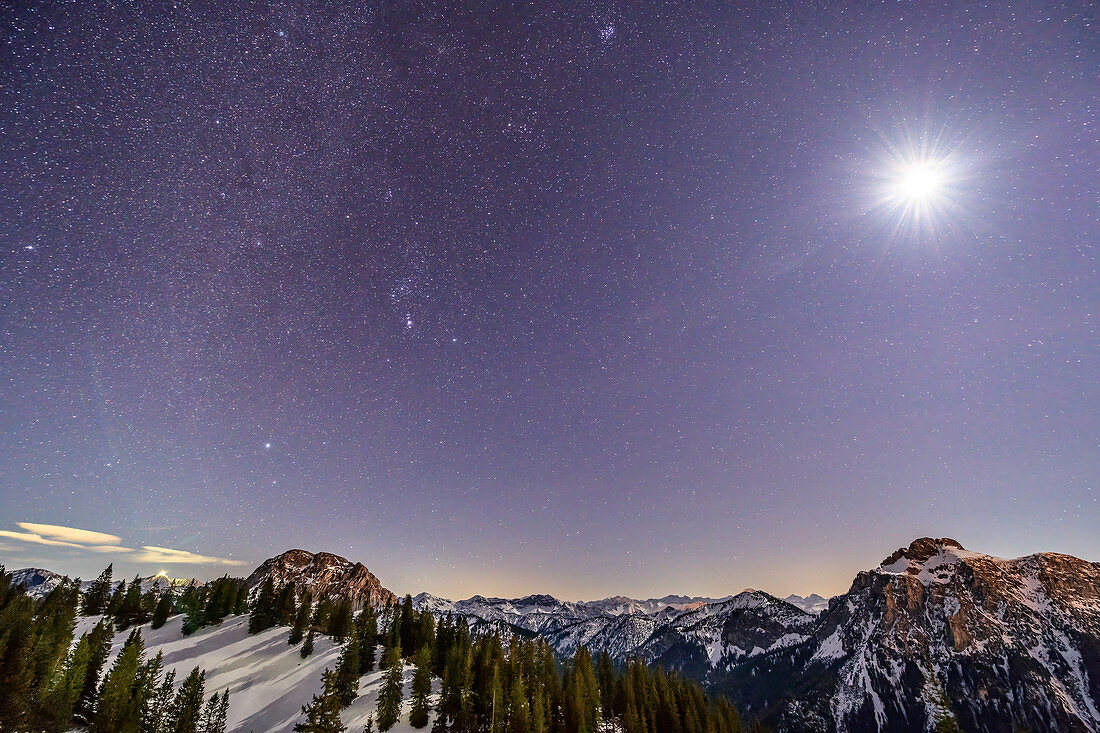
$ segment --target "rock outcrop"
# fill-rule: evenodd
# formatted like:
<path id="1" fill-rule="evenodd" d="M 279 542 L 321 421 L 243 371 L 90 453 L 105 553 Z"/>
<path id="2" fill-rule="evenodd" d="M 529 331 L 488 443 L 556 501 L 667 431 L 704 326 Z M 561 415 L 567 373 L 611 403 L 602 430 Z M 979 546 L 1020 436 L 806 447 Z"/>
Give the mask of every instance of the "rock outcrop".
<path id="1" fill-rule="evenodd" d="M 270 577 L 276 588 L 294 582 L 300 593 L 308 589 L 315 598 L 328 597 L 334 600 L 345 599 L 351 601 L 353 609 L 359 611 L 368 604 L 378 608 L 397 601 L 396 596 L 382 585 L 376 576 L 360 563 L 353 563 L 345 558 L 324 552 L 314 554 L 301 549 L 293 549 L 265 561 L 247 578 L 246 583 L 250 589 L 257 588 Z"/>

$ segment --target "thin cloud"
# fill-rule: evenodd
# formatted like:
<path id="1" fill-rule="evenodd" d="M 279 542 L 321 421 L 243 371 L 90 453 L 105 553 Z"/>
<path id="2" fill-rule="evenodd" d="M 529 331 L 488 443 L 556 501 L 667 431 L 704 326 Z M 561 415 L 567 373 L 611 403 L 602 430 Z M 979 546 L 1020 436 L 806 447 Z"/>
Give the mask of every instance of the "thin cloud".
<path id="1" fill-rule="evenodd" d="M 231 565 L 242 565 L 247 564 L 241 561 L 202 555 L 186 551 L 154 546 L 143 546 L 141 551 L 133 557 L 133 561 L 161 564 L 187 564 L 206 565 L 210 564 Z"/>
<path id="2" fill-rule="evenodd" d="M 70 542 L 45 538 L 38 534 L 34 533 L 29 533 L 15 532 L 0 530 L 0 537 L 5 537 L 31 543 L 53 546 L 68 547 L 84 549 L 83 545 Z"/>
<path id="3" fill-rule="evenodd" d="M 203 555 L 188 551 L 156 546 L 144 546 L 139 550 L 119 545 L 121 538 L 110 534 L 57 525 L 16 522 L 19 527 L 29 531 L 23 532 L 0 530 L 0 538 L 8 538 L 39 545 L 71 548 L 104 554 L 125 554 L 128 560 L 140 563 L 238 566 L 247 564 L 242 561 Z"/>
<path id="4" fill-rule="evenodd" d="M 17 525 L 28 532 L 55 540 L 82 545 L 117 545 L 121 544 L 121 538 L 115 535 L 58 525 L 40 524 L 25 522 L 17 522 Z"/>

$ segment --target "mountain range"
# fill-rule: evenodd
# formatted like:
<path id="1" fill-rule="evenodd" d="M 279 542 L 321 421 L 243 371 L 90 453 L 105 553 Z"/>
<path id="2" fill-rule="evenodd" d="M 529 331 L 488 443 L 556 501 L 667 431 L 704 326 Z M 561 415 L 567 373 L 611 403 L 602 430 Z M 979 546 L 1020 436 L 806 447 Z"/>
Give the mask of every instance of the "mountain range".
<path id="1" fill-rule="evenodd" d="M 698 680 L 733 700 L 743 711 L 783 730 L 830 731 L 924 731 L 951 722 L 968 731 L 1054 730 L 1059 731 L 1100 731 L 1100 564 L 1057 553 L 1041 553 L 1011 560 L 968 551 L 952 539 L 921 538 L 894 552 L 875 567 L 857 574 L 848 592 L 828 600 L 819 596 L 779 598 L 752 588 L 722 599 L 675 596 L 644 600 L 616 597 L 587 602 L 562 601 L 546 594 L 507 599 L 476 596 L 457 602 L 422 593 L 412 599 L 416 607 L 464 618 L 475 632 L 545 637 L 557 652 L 568 656 L 583 644 L 593 651 L 607 650 L 616 661 L 639 657 Z M 331 554 L 292 550 L 265 561 L 246 581 L 253 590 L 270 578 L 274 586 L 292 582 L 302 589 L 350 600 L 357 607 L 398 601 L 364 566 Z M 51 580 L 47 570 L 21 571 L 23 582 L 44 588 Z"/>
<path id="2" fill-rule="evenodd" d="M 12 579 L 14 584 L 22 586 L 30 596 L 37 598 L 43 598 L 58 586 L 66 577 L 44 568 L 24 568 L 12 572 Z M 190 583 L 202 585 L 201 581 L 190 579 L 172 578 L 162 573 L 140 578 L 142 593 L 155 589 L 159 592 L 170 589 L 174 592 L 181 592 Z M 90 580 L 81 580 L 81 590 L 85 590 L 94 582 Z M 111 587 L 117 589 L 122 581 L 114 581 Z"/>

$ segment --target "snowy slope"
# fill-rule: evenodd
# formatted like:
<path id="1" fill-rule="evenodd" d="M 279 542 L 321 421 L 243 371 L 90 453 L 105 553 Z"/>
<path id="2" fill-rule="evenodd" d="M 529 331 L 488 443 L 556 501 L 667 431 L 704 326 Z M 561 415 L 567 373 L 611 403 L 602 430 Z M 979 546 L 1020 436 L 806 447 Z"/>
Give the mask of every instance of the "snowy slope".
<path id="1" fill-rule="evenodd" d="M 152 630 L 147 625 L 140 627 L 149 658 L 162 651 L 166 669 L 175 669 L 177 684 L 196 666 L 206 670 L 206 695 L 228 688 L 230 697 L 227 733 L 260 733 L 290 730 L 301 717 L 301 707 L 321 690 L 321 674 L 326 667 L 335 667 L 341 649 L 328 637 L 316 636 L 314 653 L 304 661 L 299 654 L 299 647 L 287 645 L 288 628 L 278 627 L 250 636 L 247 632 L 248 616 L 230 617 L 219 626 L 202 629 L 188 638 L 181 635 L 182 616 L 176 616 L 160 629 Z M 374 714 L 383 671 L 376 671 L 361 678 L 359 697 L 341 716 L 351 731 L 361 731 L 369 715 Z M 401 722 L 392 730 L 404 732 L 415 730 L 406 723 L 413 667 L 405 668 L 405 703 Z M 78 621 L 76 637 L 96 624 L 99 617 L 84 617 Z M 128 634 L 130 630 L 116 635 L 108 665 L 112 663 Z"/>

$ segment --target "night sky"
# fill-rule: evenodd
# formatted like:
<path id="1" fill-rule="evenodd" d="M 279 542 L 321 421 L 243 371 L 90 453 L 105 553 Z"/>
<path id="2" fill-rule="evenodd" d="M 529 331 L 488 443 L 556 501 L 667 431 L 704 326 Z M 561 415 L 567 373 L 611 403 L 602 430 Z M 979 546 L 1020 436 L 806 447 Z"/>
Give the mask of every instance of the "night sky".
<path id="1" fill-rule="evenodd" d="M 12 2 L 0 9 L 0 563 L 92 576 L 113 560 L 118 574 L 236 575 L 293 546 L 363 561 L 392 590 L 458 597 L 549 592 L 564 598 L 733 593 L 748 585 L 780 594 L 845 591 L 854 574 L 920 535 L 951 536 L 969 548 L 1010 557 L 1048 549 L 1100 560 L 1097 243 L 1100 239 L 1100 134 L 1096 118 L 1100 41 L 1092 3 L 901 3 L 498 4 L 495 11 L 447 4 Z"/>

